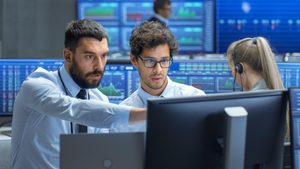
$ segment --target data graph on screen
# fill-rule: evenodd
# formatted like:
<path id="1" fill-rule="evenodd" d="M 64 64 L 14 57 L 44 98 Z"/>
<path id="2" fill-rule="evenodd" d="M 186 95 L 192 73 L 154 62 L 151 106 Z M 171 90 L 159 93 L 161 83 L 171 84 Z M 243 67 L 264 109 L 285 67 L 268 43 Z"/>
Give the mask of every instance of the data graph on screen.
<path id="1" fill-rule="evenodd" d="M 204 21 L 203 16 L 205 16 L 204 11 L 205 13 L 205 6 L 204 1 L 198 1 L 191 2 L 193 1 L 189 2 L 174 2 L 172 5 L 172 15 L 170 19 L 170 24 L 173 25 L 185 25 L 183 24 L 190 25 L 201 25 L 205 24 Z"/>
<path id="2" fill-rule="evenodd" d="M 216 60 L 209 57 L 203 57 L 202 59 L 190 60 L 175 60 L 169 69 L 168 75 L 172 80 L 176 82 L 193 86 L 202 90 L 207 94 L 214 93 L 224 93 L 233 91 L 233 78 L 227 62 L 225 59 Z M 40 66 L 50 71 L 57 71 L 63 64 L 63 60 L 59 59 L 0 59 L 0 69 L 1 73 L 0 84 L 0 115 L 12 115 L 13 109 L 13 104 L 16 96 L 23 82 L 27 76 Z M 112 103 L 119 103 L 125 99 L 140 87 L 140 81 L 139 74 L 136 68 L 132 66 L 129 60 L 108 60 L 105 73 L 98 88 L 101 92 L 107 96 Z M 289 63 L 281 62 L 277 63 L 285 87 L 300 86 L 300 62 L 287 62 Z M 236 90 L 240 90 L 238 86 L 235 86 Z"/>
<path id="3" fill-rule="evenodd" d="M 0 98 L 1 102 L 0 109 L 0 116 L 3 115 L 8 115 L 12 114 L 13 110 L 13 106 L 15 98 L 19 90 L 21 85 L 27 76 L 39 67 L 42 67 L 48 70 L 53 71 L 58 70 L 58 68 L 63 64 L 62 60 L 52 60 L 26 59 L 0 59 L 0 70 L 1 74 L 0 85 L 1 90 L 0 91 Z"/>
<path id="4" fill-rule="evenodd" d="M 229 68 L 226 60 L 221 60 L 217 61 L 211 60 L 192 60 L 190 61 L 182 61 L 174 62 L 171 67 L 169 71 L 169 75 L 171 79 L 177 82 L 187 84 L 195 87 L 199 89 L 203 90 L 207 93 L 215 93 L 228 92 L 232 91 L 232 85 L 230 86 L 227 84 L 229 83 L 233 84 L 233 79 Z"/>
<path id="5" fill-rule="evenodd" d="M 110 50 L 115 51 L 119 50 L 120 42 L 119 40 L 120 32 L 118 28 L 119 27 L 106 27 L 106 28 L 108 35 L 109 41 L 108 41 L 110 48 Z"/>
<path id="6" fill-rule="evenodd" d="M 204 42 L 202 41 L 203 37 L 203 30 L 201 27 L 197 27 L 196 26 L 192 27 L 172 27 L 170 28 L 171 30 L 174 34 L 179 45 L 179 46 L 182 50 L 191 51 L 204 50 Z"/>
<path id="7" fill-rule="evenodd" d="M 98 2 L 100 3 L 90 3 L 94 1 L 82 1 L 78 7 L 78 17 L 80 18 L 84 18 L 91 19 L 97 21 L 101 21 L 102 24 L 109 25 L 116 25 L 118 24 L 119 16 L 119 3 L 113 2 L 103 2 L 101 4 L 99 0 Z"/>
<path id="8" fill-rule="evenodd" d="M 104 80 L 102 82 L 99 88 L 100 91 L 104 94 L 111 97 L 111 99 L 124 99 L 125 97 L 125 88 L 122 86 L 125 86 L 125 74 L 122 72 L 107 72 Z"/>
<path id="9" fill-rule="evenodd" d="M 131 33 L 134 27 L 149 19 L 150 17 L 154 15 L 153 8 L 153 0 L 115 0 L 111 1 L 107 0 L 77 0 L 77 13 L 78 19 L 82 19 L 86 18 L 94 20 L 102 24 L 106 28 L 108 28 L 109 37 L 114 40 L 109 40 L 110 51 L 114 52 L 128 52 L 130 48 L 128 44 Z M 213 0 L 174 0 L 172 3 L 172 14 L 169 19 L 168 26 L 172 31 L 179 43 L 179 53 L 203 53 L 207 52 L 211 53 L 214 52 L 215 45 L 214 28 L 214 20 L 215 22 L 214 13 L 215 5 Z"/>
<path id="10" fill-rule="evenodd" d="M 300 1 L 294 0 L 287 0 L 283 1 L 279 0 L 249 0 L 245 1 L 227 0 L 217 0 L 216 5 L 216 39 L 217 37 L 216 46 L 216 52 L 222 53 L 225 52 L 230 43 L 236 40 L 248 37 L 262 36 L 268 39 L 276 53 L 300 52 L 299 43 L 300 45 Z"/>
<path id="11" fill-rule="evenodd" d="M 141 22 L 146 20 L 151 17 L 153 13 L 152 10 L 152 2 L 137 2 L 139 3 L 133 2 L 125 2 L 123 3 L 122 4 L 122 11 L 123 21 L 122 21 L 124 25 L 130 25 L 134 26 Z"/>
<path id="12" fill-rule="evenodd" d="M 294 167 L 295 169 L 300 167 L 300 89 L 298 85 L 298 87 L 294 87 L 289 89 L 289 93 L 290 113 L 290 125 L 291 139 L 291 143 L 292 151 L 291 149 L 292 154 L 291 156 L 293 169 Z"/>

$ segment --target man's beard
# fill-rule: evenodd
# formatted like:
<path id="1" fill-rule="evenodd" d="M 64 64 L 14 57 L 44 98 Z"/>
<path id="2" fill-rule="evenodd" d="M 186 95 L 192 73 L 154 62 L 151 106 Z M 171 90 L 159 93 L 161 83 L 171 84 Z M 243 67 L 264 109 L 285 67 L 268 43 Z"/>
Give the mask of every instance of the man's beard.
<path id="1" fill-rule="evenodd" d="M 90 72 L 85 75 L 80 72 L 78 68 L 78 65 L 75 61 L 75 63 L 71 65 L 70 74 L 74 81 L 82 88 L 97 88 L 99 85 L 103 76 L 104 72 L 104 71 L 100 71 L 96 70 L 92 72 Z M 102 77 L 99 80 L 94 83 L 90 83 L 84 78 L 94 74 L 96 75 L 100 75 Z M 105 70 L 105 66 L 104 69 Z"/>

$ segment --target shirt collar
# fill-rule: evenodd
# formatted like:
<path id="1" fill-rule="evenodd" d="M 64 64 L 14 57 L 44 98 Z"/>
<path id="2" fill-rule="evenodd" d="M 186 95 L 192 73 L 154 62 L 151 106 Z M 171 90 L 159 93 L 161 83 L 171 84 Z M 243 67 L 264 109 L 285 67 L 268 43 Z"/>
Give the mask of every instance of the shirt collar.
<path id="1" fill-rule="evenodd" d="M 168 93 L 170 94 L 173 93 L 169 91 L 172 90 L 174 85 L 174 83 L 168 76 L 167 79 L 168 82 L 166 87 L 160 96 L 154 96 L 150 94 L 143 90 L 141 86 L 139 86 L 138 90 L 138 94 L 141 98 L 142 100 L 146 100 L 150 98 L 154 98 L 167 97 L 169 96 Z"/>
<path id="2" fill-rule="evenodd" d="M 155 13 L 154 16 L 163 22 L 167 25 L 168 25 L 168 19 L 165 18 L 160 15 L 159 15 Z"/>
<path id="3" fill-rule="evenodd" d="M 260 81 L 259 79 L 253 87 L 252 87 L 251 91 L 261 90 L 265 90 L 268 89 L 268 88 L 264 79 L 260 79 Z"/>
<path id="4" fill-rule="evenodd" d="M 67 94 L 73 97 L 77 97 L 76 96 L 80 90 L 81 89 L 79 85 L 77 85 L 77 84 L 73 79 L 67 70 L 66 70 L 64 65 L 60 68 L 59 72 L 60 71 L 61 76 L 62 80 L 66 87 L 67 92 L 68 92 Z"/>
<path id="5" fill-rule="evenodd" d="M 173 92 L 170 91 L 174 89 L 174 87 L 175 83 L 168 77 L 167 78 L 168 82 L 166 87 L 160 96 L 161 97 L 172 97 L 173 93 Z"/>

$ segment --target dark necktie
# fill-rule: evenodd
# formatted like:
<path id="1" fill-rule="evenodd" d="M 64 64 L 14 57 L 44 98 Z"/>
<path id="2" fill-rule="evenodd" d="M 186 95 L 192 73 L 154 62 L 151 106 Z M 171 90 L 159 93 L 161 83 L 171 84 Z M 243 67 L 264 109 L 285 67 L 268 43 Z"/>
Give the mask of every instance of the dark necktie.
<path id="1" fill-rule="evenodd" d="M 79 93 L 78 93 L 76 97 L 84 100 L 87 99 L 87 95 L 86 90 L 82 89 L 81 89 Z M 78 132 L 81 133 L 87 133 L 87 126 L 82 125 L 78 124 Z"/>
<path id="2" fill-rule="evenodd" d="M 87 98 L 86 94 L 87 96 L 86 91 L 85 89 L 81 89 L 77 95 L 76 97 L 81 99 L 85 99 L 83 100 L 87 99 Z"/>

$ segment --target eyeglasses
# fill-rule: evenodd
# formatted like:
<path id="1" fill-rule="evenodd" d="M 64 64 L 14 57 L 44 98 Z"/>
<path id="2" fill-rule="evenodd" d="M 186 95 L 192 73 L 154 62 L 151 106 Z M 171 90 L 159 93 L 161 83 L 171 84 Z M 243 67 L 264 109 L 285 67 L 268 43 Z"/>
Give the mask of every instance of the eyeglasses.
<path id="1" fill-rule="evenodd" d="M 142 58 L 140 55 L 139 57 L 142 61 L 145 67 L 150 68 L 151 68 L 155 67 L 158 62 L 162 68 L 167 68 L 171 65 L 172 61 L 172 58 L 164 58 L 159 61 L 156 60 L 152 58 Z"/>

